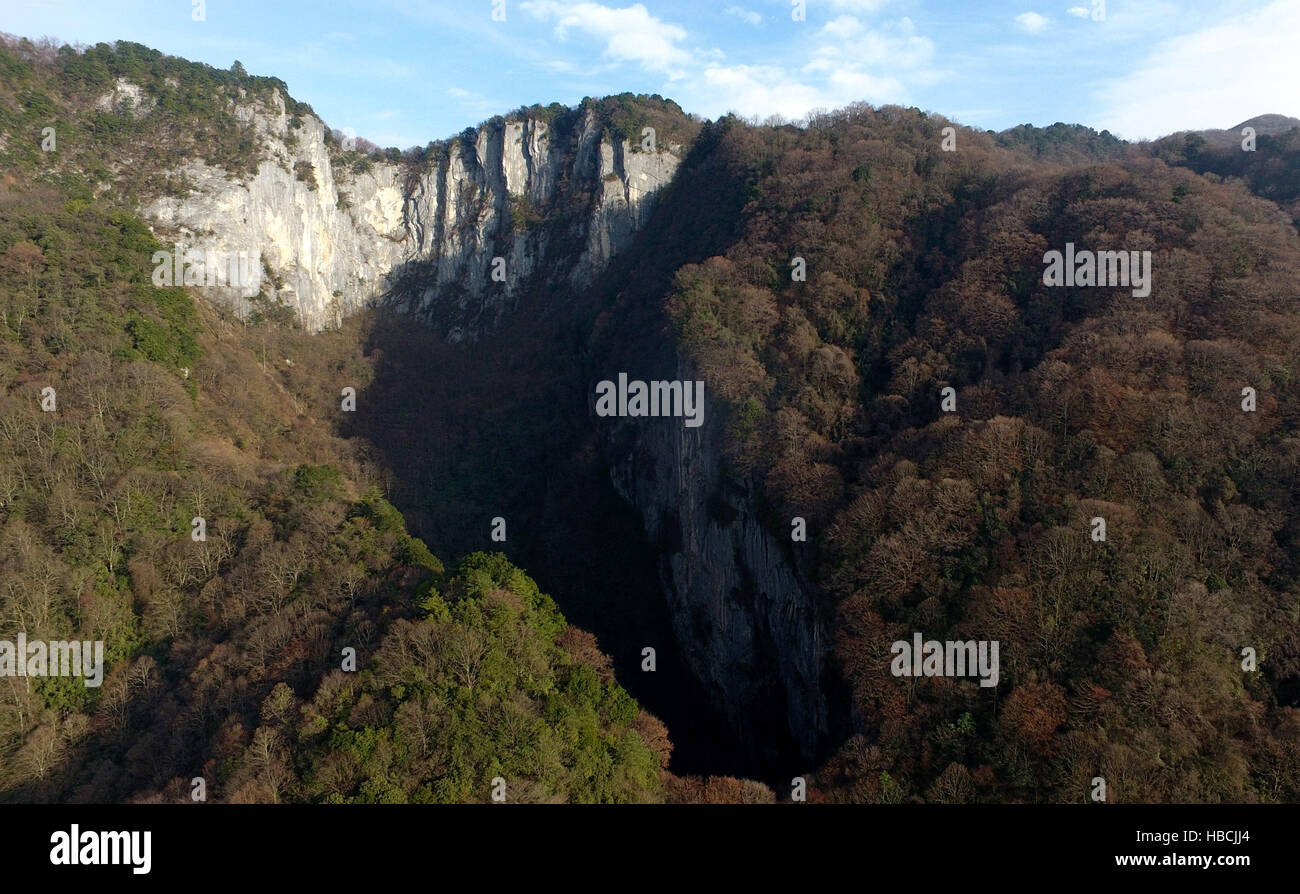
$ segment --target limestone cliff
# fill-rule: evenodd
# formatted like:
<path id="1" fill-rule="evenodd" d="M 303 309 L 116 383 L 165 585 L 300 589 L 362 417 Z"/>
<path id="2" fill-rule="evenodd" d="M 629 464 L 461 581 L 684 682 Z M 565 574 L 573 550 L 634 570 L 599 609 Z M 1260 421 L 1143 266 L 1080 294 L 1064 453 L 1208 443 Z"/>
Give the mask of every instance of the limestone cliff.
<path id="1" fill-rule="evenodd" d="M 586 286 L 646 220 L 653 194 L 671 180 L 679 162 L 680 145 L 646 153 L 614 135 L 589 108 L 553 118 L 496 119 L 458 139 L 430 146 L 423 159 L 398 162 L 378 161 L 353 169 L 337 164 L 325 137 L 325 125 L 315 116 L 290 117 L 278 91 L 271 101 L 237 106 L 236 116 L 256 127 L 265 155 L 253 177 L 241 181 L 197 158 L 173 173 L 191 188 L 186 195 L 154 198 L 142 210 L 161 239 L 210 252 L 260 254 L 270 281 L 208 288 L 209 296 L 247 313 L 250 299 L 264 289 L 294 308 L 311 331 L 337 325 L 343 317 L 384 294 L 425 318 L 452 340 L 474 339 L 493 326 L 541 274 L 550 285 Z"/>
<path id="2" fill-rule="evenodd" d="M 683 153 L 679 144 L 648 152 L 622 138 L 592 108 L 496 120 L 429 148 L 421 159 L 346 167 L 327 143 L 322 121 L 302 115 L 296 127 L 278 93 L 272 103 L 238 108 L 238 114 L 262 135 L 267 152 L 254 177 L 241 181 L 198 159 L 177 172 L 192 188 L 188 196 L 157 198 L 143 209 L 162 237 L 227 252 L 260 251 L 271 282 L 236 289 L 213 287 L 211 294 L 243 311 L 263 286 L 294 307 L 309 330 L 327 328 L 379 296 L 425 320 L 452 342 L 485 337 L 525 296 L 547 296 L 555 303 L 593 283 L 616 253 L 630 247 L 650 215 L 655 194 L 672 180 Z M 661 581 L 680 651 L 721 715 L 763 764 L 812 761 L 829 734 L 830 719 L 820 680 L 829 646 L 808 589 L 780 542 L 757 518 L 754 496 L 724 473 L 714 407 L 706 403 L 704 427 L 688 429 L 677 419 L 626 421 L 611 462 L 615 487 L 639 512 L 660 559 Z"/>

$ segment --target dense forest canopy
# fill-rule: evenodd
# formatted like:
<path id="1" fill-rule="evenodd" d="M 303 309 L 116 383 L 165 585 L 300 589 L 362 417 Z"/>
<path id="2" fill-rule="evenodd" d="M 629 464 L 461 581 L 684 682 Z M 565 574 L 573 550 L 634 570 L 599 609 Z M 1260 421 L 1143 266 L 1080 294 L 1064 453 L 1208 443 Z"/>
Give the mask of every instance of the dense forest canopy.
<path id="1" fill-rule="evenodd" d="M 835 656 L 850 687 L 854 734 L 815 777 L 826 798 L 853 800 L 1087 800 L 1094 776 L 1109 780 L 1112 801 L 1295 801 L 1300 674 L 1295 433 L 1300 239 L 1270 198 L 1285 195 L 1289 136 L 1263 140 L 1253 158 L 1237 149 L 1234 171 L 1253 165 L 1249 179 L 1223 182 L 1168 163 L 1164 146 L 1131 146 L 1081 128 L 1020 129 L 996 137 L 958 128 L 956 152 L 942 151 L 944 120 L 910 109 L 860 107 L 826 116 L 805 129 L 755 127 L 730 118 L 711 126 L 732 178 L 718 188 L 743 190 L 738 229 L 707 259 L 640 260 L 611 316 L 632 318 L 646 302 L 663 308 L 664 326 L 725 408 L 730 472 L 761 485 L 772 531 L 785 533 L 799 516 L 817 533 L 794 555 L 813 581 L 836 638 Z M 902 679 L 890 674 L 890 645 L 915 631 L 938 640 L 993 640 L 1002 644 L 1002 677 L 996 692 L 950 678 Z M 1147 298 L 1120 288 L 1045 288 L 1044 253 L 1067 244 L 1153 252 L 1154 288 Z M 1266 658 L 1257 672 L 1242 670 L 1245 647 Z M 1109 524 L 1104 542 L 1090 536 L 1095 517 Z M 1258 394 L 1258 410 L 1244 412 L 1243 388 Z M 806 283 L 790 274 L 794 257 L 806 262 Z M 941 407 L 945 387 L 955 391 L 955 413 Z M 620 353 L 632 343 L 625 333 L 610 336 Z"/>
<path id="2" fill-rule="evenodd" d="M 4 677 L 0 684 L 0 789 L 12 800 L 185 800 L 197 775 L 224 801 L 485 801 L 494 775 L 511 779 L 513 800 L 659 800 L 668 747 L 662 727 L 617 685 L 590 636 L 569 627 L 548 596 L 500 555 L 474 554 L 449 574 L 374 487 L 374 469 L 328 429 L 335 398 L 325 376 L 342 371 L 364 385 L 365 371 L 341 332 L 317 339 L 270 323 L 249 327 L 196 302 L 182 289 L 157 289 L 149 282 L 149 257 L 157 245 L 139 219 L 49 191 L 8 189 L 0 195 L 0 280 L 3 284 L 0 509 L 0 618 L 5 632 L 24 630 L 30 638 L 101 640 L 107 644 L 105 680 L 95 689 L 76 679 Z M 43 388 L 55 387 L 57 410 L 42 409 Z M 191 537 L 196 516 L 205 519 L 206 538 Z M 343 673 L 349 647 L 360 673 Z"/>
<path id="3" fill-rule="evenodd" d="M 201 776 L 213 801 L 485 802 L 499 776 L 515 801 L 775 801 L 796 771 L 813 801 L 1083 801 L 1099 775 L 1116 801 L 1300 801 L 1300 407 L 1293 384 L 1300 361 L 1300 128 L 1261 134 L 1254 153 L 1193 133 L 1137 145 L 1076 125 L 982 133 L 915 109 L 858 105 L 795 124 L 692 120 L 668 99 L 629 95 L 525 111 L 567 127 L 587 108 L 629 142 L 650 125 L 685 158 L 645 228 L 589 291 L 532 295 L 485 345 L 449 345 L 388 311 L 368 310 L 331 332 L 308 336 L 270 299 L 247 321 L 150 279 L 155 238 L 133 210 L 139 197 L 182 189 L 168 171 L 195 155 L 245 176 L 263 160 L 257 134 L 233 109 L 280 93 L 291 116 L 311 115 L 276 79 L 213 69 L 128 43 L 73 50 L 6 41 L 0 61 L 0 633 L 107 643 L 103 687 L 57 678 L 0 677 L 0 800 L 183 801 Z M 753 490 L 765 527 L 786 542 L 795 516 L 811 534 L 788 555 L 828 631 L 838 731 L 815 766 L 766 766 L 764 781 L 671 773 L 672 741 L 691 733 L 641 706 L 687 699 L 670 645 L 662 645 L 668 689 L 636 676 L 669 544 L 649 542 L 609 486 L 611 452 L 585 409 L 594 369 L 679 367 L 703 379 L 721 415 L 726 480 Z M 1000 683 L 891 674 L 890 645 L 919 631 L 932 639 L 1000 642 Z M 1152 289 L 1044 286 L 1044 254 L 1067 245 L 1152 253 Z M 357 171 L 388 154 L 325 130 L 331 151 Z M 481 524 L 506 505 L 518 535 L 493 552 Z M 341 387 L 355 387 L 375 410 L 364 419 L 342 419 Z M 57 159 L 39 148 L 47 124 L 61 140 Z M 404 157 L 416 166 L 446 147 L 433 143 Z"/>

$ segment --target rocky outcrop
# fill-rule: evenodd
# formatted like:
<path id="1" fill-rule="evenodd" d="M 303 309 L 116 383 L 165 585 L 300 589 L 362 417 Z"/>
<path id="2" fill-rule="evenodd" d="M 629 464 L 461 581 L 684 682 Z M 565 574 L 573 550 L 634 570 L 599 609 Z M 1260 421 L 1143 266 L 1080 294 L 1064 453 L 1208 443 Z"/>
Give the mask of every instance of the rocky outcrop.
<path id="1" fill-rule="evenodd" d="M 752 757 L 770 767 L 799 760 L 809 766 L 830 734 L 830 712 L 820 683 L 830 640 L 817 616 L 809 590 L 775 536 L 759 522 L 753 493 L 724 474 L 717 415 L 706 395 L 704 426 L 692 429 L 676 418 L 626 420 L 613 437 L 613 481 L 618 492 L 641 512 L 646 533 L 660 555 L 660 573 L 678 643 L 692 671 L 739 738 L 756 749 Z"/>
<path id="2" fill-rule="evenodd" d="M 254 126 L 267 155 L 248 181 L 231 180 L 223 170 L 196 158 L 173 173 L 192 188 L 186 196 L 157 198 L 142 209 L 160 237 L 208 252 L 260 254 L 269 281 L 207 287 L 210 296 L 247 314 L 250 300 L 265 289 L 294 308 L 311 331 L 337 325 L 343 317 L 384 294 L 424 317 L 452 340 L 474 339 L 492 327 L 540 275 L 553 285 L 585 287 L 646 220 L 654 193 L 671 180 L 679 162 L 677 151 L 635 151 L 628 142 L 613 138 L 589 108 L 552 119 L 494 120 L 465 137 L 434 146 L 418 167 L 378 160 L 361 172 L 336 166 L 325 140 L 325 125 L 312 115 L 291 119 L 278 91 L 271 102 L 236 107 L 236 117 Z"/>
<path id="3" fill-rule="evenodd" d="M 94 106 L 99 111 L 131 116 L 138 119 L 148 116 L 154 109 L 157 104 L 137 85 L 125 78 L 118 78 L 111 90 L 97 99 Z"/>
<path id="4" fill-rule="evenodd" d="M 627 245 L 648 216 L 653 195 L 670 181 L 680 161 L 674 152 L 634 152 L 626 141 L 608 139 L 597 117 L 588 110 L 573 121 L 549 122 L 533 119 L 485 125 L 476 132 L 474 141 L 456 140 L 415 182 L 407 198 L 406 220 L 415 248 L 393 283 L 396 296 L 453 340 L 472 339 L 491 328 L 520 297 L 539 284 L 580 289 L 590 284 L 613 255 Z"/>
<path id="5" fill-rule="evenodd" d="M 310 330 L 325 329 L 380 295 L 430 322 L 450 340 L 474 340 L 491 331 L 525 295 L 549 295 L 554 302 L 593 283 L 614 255 L 630 245 L 649 218 L 656 193 L 672 180 L 680 163 L 680 146 L 650 153 L 616 137 L 590 108 L 550 117 L 498 119 L 430 150 L 419 165 L 375 161 L 363 172 L 336 167 L 320 120 L 306 115 L 295 128 L 278 93 L 271 107 L 240 107 L 236 113 L 262 137 L 268 153 L 250 180 L 232 181 L 222 169 L 194 159 L 180 172 L 193 188 L 187 196 L 159 198 L 143 209 L 161 236 L 224 252 L 260 252 L 269 281 L 239 288 L 211 286 L 212 295 L 247 313 L 250 299 L 264 288 L 294 307 Z M 704 426 L 695 429 L 674 418 L 624 420 L 614 438 L 613 478 L 619 493 L 640 511 L 647 534 L 659 550 L 662 585 L 681 652 L 713 704 L 759 763 L 771 766 L 798 760 L 809 766 L 829 734 L 828 708 L 820 685 L 829 639 L 818 621 L 809 590 L 778 539 L 759 522 L 752 494 L 724 474 L 714 408 L 706 402 Z"/>
<path id="6" fill-rule="evenodd" d="M 313 331 L 332 326 L 382 290 L 391 267 L 402 260 L 407 235 L 403 222 L 403 197 L 397 165 L 376 163 L 370 172 L 359 174 L 335 172 L 324 139 L 324 124 L 309 116 L 294 130 L 278 91 L 271 107 L 242 106 L 235 111 L 239 119 L 254 124 L 269 154 L 248 182 L 230 180 L 224 170 L 195 158 L 175 173 L 192 188 L 187 196 L 158 198 L 141 209 L 160 237 L 204 252 L 258 255 L 271 281 L 267 282 L 259 275 L 243 286 L 205 286 L 206 297 L 229 304 L 242 316 L 250 309 L 247 301 L 265 288 L 296 309 L 305 326 Z"/>

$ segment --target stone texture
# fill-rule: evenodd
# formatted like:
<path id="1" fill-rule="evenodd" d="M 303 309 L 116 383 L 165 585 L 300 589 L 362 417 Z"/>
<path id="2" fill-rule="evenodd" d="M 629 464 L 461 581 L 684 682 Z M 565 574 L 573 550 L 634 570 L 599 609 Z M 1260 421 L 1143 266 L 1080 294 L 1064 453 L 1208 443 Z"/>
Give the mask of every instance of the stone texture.
<path id="1" fill-rule="evenodd" d="M 307 115 L 293 140 L 281 96 L 269 106 L 236 108 L 266 140 L 268 156 L 250 181 L 238 182 L 198 159 L 183 168 L 195 189 L 185 199 L 159 198 L 142 210 L 165 240 L 178 233 L 189 245 L 231 252 L 260 250 L 270 272 L 284 283 L 279 296 L 294 307 L 310 331 L 329 327 L 384 293 L 453 340 L 475 340 L 494 327 L 538 276 L 563 289 L 586 287 L 647 221 L 654 197 L 675 175 L 681 150 L 642 153 L 623 141 L 610 141 L 594 114 L 587 112 L 561 135 L 537 118 L 484 125 L 469 140 L 455 139 L 425 170 L 408 179 L 403 166 L 378 162 L 365 174 L 334 170 L 323 142 L 324 124 Z M 754 743 L 785 737 L 808 759 L 827 735 L 828 711 L 819 683 L 829 638 L 816 617 L 811 597 L 778 540 L 759 523 L 752 494 L 724 477 L 714 407 L 706 402 L 704 427 L 687 429 L 679 419 L 639 420 L 633 436 L 613 461 L 615 487 L 641 514 L 648 537 L 660 546 L 662 583 L 677 637 L 690 668 L 743 741 Z M 246 313 L 254 288 L 207 290 L 210 295 Z M 512 206 L 526 204 L 544 222 L 524 228 L 510 226 Z M 313 166 L 318 187 L 314 191 L 292 173 L 301 161 Z M 507 282 L 491 281 L 492 258 L 505 258 Z"/>
<path id="2" fill-rule="evenodd" d="M 333 168 L 324 140 L 324 123 L 307 115 L 293 131 L 279 92 L 270 103 L 238 105 L 234 114 L 253 125 L 266 144 L 266 158 L 249 181 L 231 180 L 223 170 L 196 158 L 176 171 L 194 187 L 188 196 L 156 198 L 141 210 L 160 238 L 209 251 L 260 253 L 269 272 L 282 283 L 278 297 L 293 307 L 311 332 L 338 325 L 342 318 L 389 292 L 453 340 L 475 339 L 498 323 L 541 269 L 549 281 L 579 288 L 589 283 L 646 220 L 656 191 L 671 181 L 680 159 L 673 152 L 637 153 L 624 141 L 608 141 L 594 113 L 586 112 L 568 134 L 555 141 L 547 122 L 530 119 L 483 124 L 471 140 L 453 140 L 441 156 L 408 182 L 404 166 L 380 161 L 364 174 Z M 263 283 L 238 288 L 210 287 L 204 293 L 245 315 Z M 527 228 L 510 226 L 512 203 L 528 207 L 542 222 Z M 314 170 L 315 190 L 294 173 L 304 162 Z M 492 281 L 493 258 L 505 260 L 506 281 Z"/>
<path id="3" fill-rule="evenodd" d="M 795 570 L 778 539 L 759 522 L 752 492 L 724 476 L 717 413 L 706 392 L 704 425 L 689 429 L 677 417 L 628 421 L 633 437 L 614 436 L 613 485 L 641 513 L 646 534 L 660 553 L 660 575 L 677 639 L 691 670 L 742 741 L 756 744 L 756 757 L 770 759 L 757 745 L 788 736 L 803 759 L 811 761 L 829 733 L 829 711 L 821 686 L 824 656 L 829 652 L 829 635 L 816 615 L 809 588 Z M 679 368 L 679 379 L 692 379 L 688 370 Z"/>

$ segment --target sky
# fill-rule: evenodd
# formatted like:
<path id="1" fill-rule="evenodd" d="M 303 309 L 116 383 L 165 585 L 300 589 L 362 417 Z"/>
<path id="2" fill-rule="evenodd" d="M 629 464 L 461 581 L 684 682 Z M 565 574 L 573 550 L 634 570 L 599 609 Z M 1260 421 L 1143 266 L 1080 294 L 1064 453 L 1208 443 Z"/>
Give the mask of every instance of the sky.
<path id="1" fill-rule="evenodd" d="M 1081 123 L 1131 139 L 1152 138 L 1185 129 L 1225 128 L 1266 112 L 1300 116 L 1300 71 L 1295 58 L 1300 29 L 1300 0 L 803 0 L 802 21 L 792 0 L 317 0 L 4 0 L 0 30 L 21 36 L 88 44 L 126 39 L 225 69 L 238 59 L 250 74 L 280 77 L 331 126 L 386 146 L 420 146 L 524 105 L 562 103 L 623 92 L 657 93 L 708 119 L 730 112 L 763 120 L 775 114 L 796 122 L 813 109 L 835 109 L 856 101 L 919 107 L 973 127 L 999 130 L 1019 124 Z"/>

